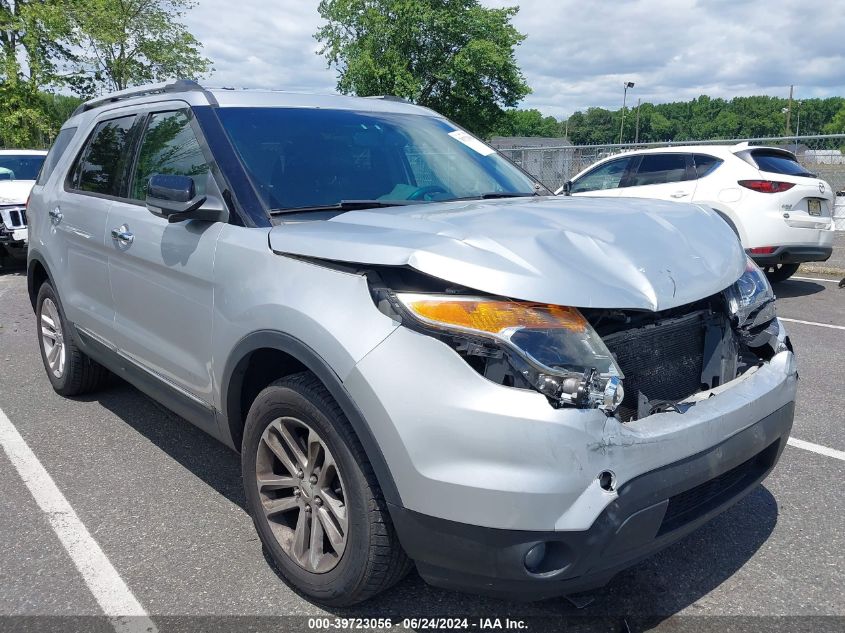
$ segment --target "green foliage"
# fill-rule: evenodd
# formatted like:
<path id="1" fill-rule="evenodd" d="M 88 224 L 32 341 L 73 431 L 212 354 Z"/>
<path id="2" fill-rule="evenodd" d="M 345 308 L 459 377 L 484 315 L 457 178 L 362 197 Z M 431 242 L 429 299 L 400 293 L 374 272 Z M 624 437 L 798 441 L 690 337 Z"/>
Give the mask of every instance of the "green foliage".
<path id="1" fill-rule="evenodd" d="M 502 107 L 514 107 L 530 90 L 515 60 L 514 50 L 525 38 L 510 23 L 519 8 L 485 8 L 476 0 L 321 0 L 317 9 L 326 23 L 314 36 L 323 44 L 320 52 L 339 73 L 337 87 L 340 92 L 361 95 L 395 95 L 435 109 L 483 137 L 489 134 L 504 116 Z"/>
<path id="2" fill-rule="evenodd" d="M 728 100 L 703 95 L 691 101 L 660 104 L 642 103 L 639 110 L 639 142 L 652 142 L 763 137 L 799 134 L 803 135 L 845 133 L 845 98 L 835 97 L 794 101 L 791 119 L 791 129 L 787 132 L 784 110 L 788 104 L 788 99 L 765 96 L 738 97 Z M 602 108 L 589 108 L 572 114 L 567 123 L 570 141 L 576 144 L 610 144 L 618 142 L 621 110 L 612 111 Z M 559 124 L 558 129 L 552 134 L 552 125 L 543 123 L 552 117 L 544 117 L 537 110 L 510 110 L 492 133 L 496 135 L 564 136 L 564 124 Z M 626 109 L 623 138 L 625 142 L 633 142 L 637 135 L 636 127 L 637 113 L 636 108 Z"/>
<path id="3" fill-rule="evenodd" d="M 67 0 L 69 7 L 68 14 L 73 32 L 73 41 L 83 52 L 76 61 L 72 86 L 79 95 L 88 96 L 96 92 L 125 89 L 129 86 L 175 78 L 197 79 L 211 71 L 211 61 L 201 55 L 199 43 L 180 20 L 195 3 L 191 0 Z"/>
<path id="4" fill-rule="evenodd" d="M 50 114 L 45 109 L 40 87 L 60 82 L 59 65 L 72 56 L 63 44 L 69 32 L 63 9 L 64 0 L 0 0 L 0 143 L 7 147 L 39 147 L 50 142 L 54 127 Z"/>
<path id="5" fill-rule="evenodd" d="M 495 130 L 497 135 L 506 136 L 520 136 L 529 137 L 533 136 L 544 137 L 556 137 L 562 134 L 562 129 L 558 120 L 551 116 L 543 116 L 539 110 L 533 109 L 526 110 L 510 109 L 505 111 Z"/>

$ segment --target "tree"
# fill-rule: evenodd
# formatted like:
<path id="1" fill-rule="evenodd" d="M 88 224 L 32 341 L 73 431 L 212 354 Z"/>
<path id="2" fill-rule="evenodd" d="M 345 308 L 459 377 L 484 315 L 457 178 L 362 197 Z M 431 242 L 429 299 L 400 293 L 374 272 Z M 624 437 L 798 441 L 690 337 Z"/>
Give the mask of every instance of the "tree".
<path id="1" fill-rule="evenodd" d="M 100 91 L 121 90 L 133 85 L 175 78 L 196 79 L 211 71 L 211 61 L 201 55 L 201 45 L 180 20 L 195 4 L 192 0 L 68 0 L 71 7 L 69 13 L 75 43 L 82 51 L 75 63 L 72 84 L 74 91 L 85 97 Z"/>
<path id="2" fill-rule="evenodd" d="M 826 134 L 841 134 L 845 133 L 845 104 L 831 119 L 823 128 L 823 132 Z"/>
<path id="3" fill-rule="evenodd" d="M 50 141 L 51 121 L 44 111 L 39 89 L 44 86 L 60 81 L 58 65 L 73 56 L 66 44 L 69 30 L 65 14 L 63 0 L 0 0 L 0 138 L 5 146 L 22 147 L 43 145 Z"/>
<path id="4" fill-rule="evenodd" d="M 563 131 L 558 120 L 551 116 L 543 116 L 539 110 L 533 109 L 524 110 L 510 109 L 505 111 L 494 131 L 495 135 L 505 136 L 540 137 L 560 137 Z"/>
<path id="5" fill-rule="evenodd" d="M 320 0 L 318 12 L 326 22 L 314 36 L 323 44 L 319 52 L 339 71 L 337 88 L 340 93 L 364 96 L 385 94 L 402 97 L 441 112 L 481 136 L 487 136 L 503 116 L 503 107 L 514 107 L 530 90 L 515 60 L 515 48 L 526 38 L 510 24 L 519 8 L 485 8 L 476 0 Z"/>

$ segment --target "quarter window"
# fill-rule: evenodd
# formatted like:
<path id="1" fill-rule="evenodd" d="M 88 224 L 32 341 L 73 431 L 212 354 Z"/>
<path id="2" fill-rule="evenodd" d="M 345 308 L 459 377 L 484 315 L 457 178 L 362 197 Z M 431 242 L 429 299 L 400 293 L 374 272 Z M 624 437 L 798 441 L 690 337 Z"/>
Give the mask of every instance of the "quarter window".
<path id="1" fill-rule="evenodd" d="M 631 161 L 631 157 L 626 157 L 610 161 L 596 168 L 579 179 L 573 182 L 569 193 L 576 193 L 617 188 L 621 186 L 620 183 L 626 172 Z"/>
<path id="2" fill-rule="evenodd" d="M 666 154 L 647 154 L 643 155 L 636 173 L 631 179 L 630 186 L 638 186 L 673 183 L 688 179 L 686 167 L 686 154 Z"/>
<path id="3" fill-rule="evenodd" d="M 130 139 L 135 117 L 133 115 L 100 122 L 95 128 L 88 143 L 81 153 L 72 172 L 71 183 L 74 189 L 87 192 L 116 196 L 122 196 L 122 182 L 126 164 L 129 159 Z"/>
<path id="4" fill-rule="evenodd" d="M 190 176 L 194 178 L 196 194 L 201 196 L 205 193 L 209 169 L 198 140 L 185 111 L 160 112 L 151 115 L 141 143 L 137 164 L 131 186 L 131 199 L 145 200 L 147 185 L 150 177 L 155 174 Z"/>
<path id="5" fill-rule="evenodd" d="M 76 132 L 77 127 L 63 128 L 58 134 L 42 165 L 35 184 L 42 185 L 46 183 L 59 160 L 60 160 Z"/>
<path id="6" fill-rule="evenodd" d="M 722 160 L 713 156 L 701 154 L 693 154 L 697 178 L 702 178 L 713 172 L 718 166 L 722 164 Z"/>

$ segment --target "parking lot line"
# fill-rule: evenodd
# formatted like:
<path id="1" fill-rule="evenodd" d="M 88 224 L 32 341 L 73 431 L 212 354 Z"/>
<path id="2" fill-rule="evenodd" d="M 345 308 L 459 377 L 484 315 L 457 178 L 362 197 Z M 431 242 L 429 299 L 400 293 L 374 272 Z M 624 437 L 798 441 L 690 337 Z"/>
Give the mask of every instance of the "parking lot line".
<path id="1" fill-rule="evenodd" d="M 157 629 L 144 608 L 133 594 L 56 485 L 54 481 L 4 412 L 0 408 L 0 444 L 40 508 L 90 590 L 117 633 L 156 633 Z"/>
<path id="2" fill-rule="evenodd" d="M 845 451 L 841 451 L 795 438 L 790 437 L 787 443 L 792 446 L 799 448 L 844 461 L 845 461 Z"/>
<path id="3" fill-rule="evenodd" d="M 839 279 L 828 279 L 822 278 L 802 277 L 794 276 L 789 279 L 805 281 L 815 281 L 832 283 L 836 284 L 839 283 Z"/>
<path id="4" fill-rule="evenodd" d="M 782 321 L 794 323 L 810 325 L 828 328 L 841 330 L 845 330 L 845 326 L 821 323 L 787 318 L 783 317 L 779 317 Z"/>

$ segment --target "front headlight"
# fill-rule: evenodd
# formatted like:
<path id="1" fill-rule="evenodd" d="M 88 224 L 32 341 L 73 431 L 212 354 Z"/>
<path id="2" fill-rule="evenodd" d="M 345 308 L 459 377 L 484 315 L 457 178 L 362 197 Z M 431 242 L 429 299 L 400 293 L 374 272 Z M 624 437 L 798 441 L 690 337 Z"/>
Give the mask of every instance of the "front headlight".
<path id="1" fill-rule="evenodd" d="M 511 366 L 533 387 L 548 397 L 556 405 L 594 406 L 612 412 L 622 400 L 623 392 L 621 382 L 622 374 L 609 350 L 577 308 L 480 297 L 409 293 L 395 293 L 394 297 L 402 314 L 410 318 L 420 329 L 471 343 L 475 341 L 495 345 L 503 350 Z"/>
<path id="2" fill-rule="evenodd" d="M 748 257 L 745 272 L 734 284 L 725 291 L 725 295 L 730 313 L 736 317 L 739 327 L 755 327 L 766 323 L 775 318 L 775 297 L 765 273 Z"/>

